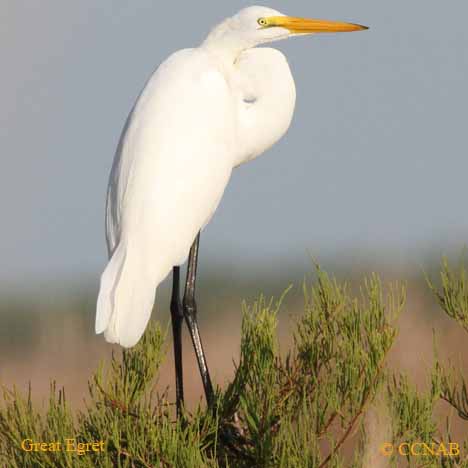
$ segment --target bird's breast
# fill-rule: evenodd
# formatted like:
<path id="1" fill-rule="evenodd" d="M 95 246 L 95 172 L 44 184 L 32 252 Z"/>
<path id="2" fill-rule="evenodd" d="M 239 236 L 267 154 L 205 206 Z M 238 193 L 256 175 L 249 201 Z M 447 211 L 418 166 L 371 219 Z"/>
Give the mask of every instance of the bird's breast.
<path id="1" fill-rule="evenodd" d="M 238 138 L 236 165 L 242 164 L 260 155 L 280 139 L 286 132 L 290 125 L 294 111 L 296 94 L 294 81 L 288 64 L 284 55 L 276 49 L 268 48 L 256 48 L 246 50 L 240 55 L 233 68 L 231 81 L 232 92 L 235 97 L 237 117 L 237 140 Z"/>

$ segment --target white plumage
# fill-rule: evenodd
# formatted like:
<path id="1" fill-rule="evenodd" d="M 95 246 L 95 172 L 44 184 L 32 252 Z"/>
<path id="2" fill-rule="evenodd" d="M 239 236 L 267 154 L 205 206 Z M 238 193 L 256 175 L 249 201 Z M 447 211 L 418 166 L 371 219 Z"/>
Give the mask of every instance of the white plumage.
<path id="1" fill-rule="evenodd" d="M 110 260 L 102 276 L 97 306 L 96 333 L 104 333 L 106 340 L 127 347 L 133 346 L 142 336 L 151 314 L 157 286 L 175 266 L 183 263 L 198 232 L 209 222 L 219 203 L 234 167 L 261 154 L 283 136 L 291 122 L 295 101 L 295 86 L 287 61 L 281 52 L 268 48 L 254 49 L 256 45 L 284 38 L 294 33 L 294 28 L 286 26 L 287 17 L 274 10 L 261 7 L 249 7 L 218 25 L 198 48 L 177 51 L 161 64 L 146 84 L 129 116 L 121 137 L 110 176 L 106 212 L 106 235 Z M 259 26 L 259 19 L 272 17 L 285 25 Z"/>

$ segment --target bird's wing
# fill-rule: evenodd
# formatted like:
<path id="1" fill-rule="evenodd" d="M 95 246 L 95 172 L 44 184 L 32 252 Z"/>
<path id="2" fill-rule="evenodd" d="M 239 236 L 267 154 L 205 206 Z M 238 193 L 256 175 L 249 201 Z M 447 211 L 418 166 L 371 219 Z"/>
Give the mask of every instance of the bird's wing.
<path id="1" fill-rule="evenodd" d="M 112 166 L 109 179 L 106 200 L 105 225 L 105 230 L 107 246 L 109 258 L 111 258 L 114 251 L 118 243 L 120 234 L 120 210 L 118 210 L 119 205 L 117 202 L 117 197 L 119 180 L 119 176 L 121 172 L 122 154 L 122 148 L 131 120 L 134 109 L 132 109 L 123 128 L 114 160 Z"/>
<path id="2" fill-rule="evenodd" d="M 102 277 L 96 319 L 96 332 L 105 331 L 106 340 L 128 346 L 135 344 L 143 332 L 149 318 L 154 300 L 155 289 L 173 267 L 185 261 L 194 238 L 216 209 L 229 179 L 234 162 L 234 151 L 236 114 L 229 88 L 223 75 L 209 56 L 197 49 L 179 51 L 161 65 L 149 81 L 137 101 L 122 136 L 110 178 L 106 214 L 106 229 L 109 251 L 112 257 Z"/>

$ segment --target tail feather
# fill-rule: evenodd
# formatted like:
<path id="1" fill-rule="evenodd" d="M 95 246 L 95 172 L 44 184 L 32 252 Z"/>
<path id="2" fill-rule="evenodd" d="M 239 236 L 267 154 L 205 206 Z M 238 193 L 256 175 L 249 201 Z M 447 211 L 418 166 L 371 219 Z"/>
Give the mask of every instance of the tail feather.
<path id="1" fill-rule="evenodd" d="M 95 329 L 96 335 L 104 332 L 108 326 L 110 318 L 112 314 L 113 304 L 113 295 L 116 284 L 117 285 L 120 274 L 125 261 L 125 248 L 117 248 L 111 258 L 106 268 L 101 277 L 100 284 L 100 288 L 97 303 Z"/>
<path id="2" fill-rule="evenodd" d="M 104 333 L 105 339 L 111 343 L 117 343 L 125 347 L 132 347 L 137 343 L 143 334 L 150 318 L 154 302 L 157 280 L 145 267 L 141 252 L 129 251 L 128 246 L 120 244 L 114 252 L 112 257 L 101 278 L 100 290 L 97 303 L 96 321 L 95 328 L 97 333 Z"/>

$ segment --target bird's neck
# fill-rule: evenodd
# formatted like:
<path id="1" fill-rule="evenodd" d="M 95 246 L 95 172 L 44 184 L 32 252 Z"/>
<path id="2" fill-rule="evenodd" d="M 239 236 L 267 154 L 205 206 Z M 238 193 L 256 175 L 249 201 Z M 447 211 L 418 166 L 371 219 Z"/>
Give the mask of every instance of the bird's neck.
<path id="1" fill-rule="evenodd" d="M 252 37 L 241 32 L 233 33 L 232 30 L 231 23 L 234 19 L 230 18 L 215 27 L 208 35 L 201 45 L 201 47 L 218 57 L 222 61 L 231 64 L 235 63 L 237 59 L 244 50 L 254 47 L 258 44 L 252 41 Z"/>
<path id="2" fill-rule="evenodd" d="M 244 50 L 248 49 L 251 45 L 238 40 L 231 40 L 229 37 L 213 38 L 209 37 L 202 43 L 200 47 L 207 51 L 219 60 L 227 65 L 233 65 Z"/>

